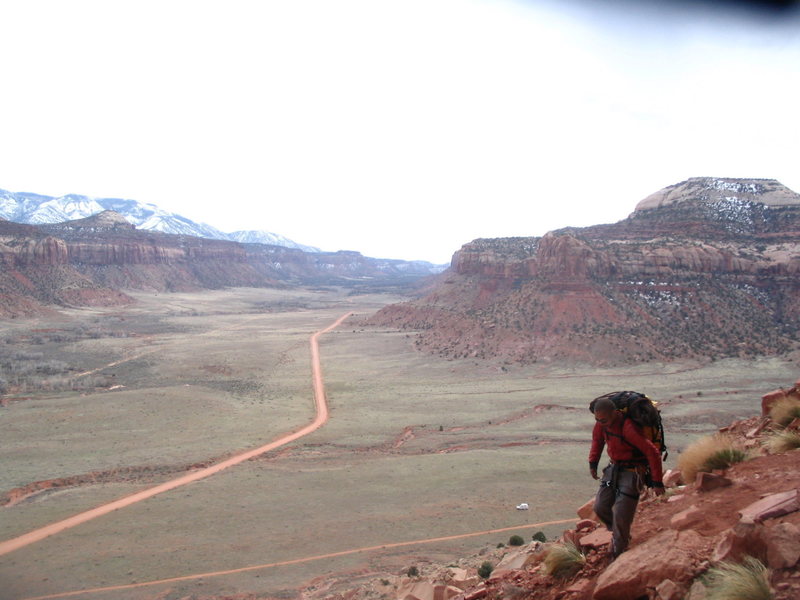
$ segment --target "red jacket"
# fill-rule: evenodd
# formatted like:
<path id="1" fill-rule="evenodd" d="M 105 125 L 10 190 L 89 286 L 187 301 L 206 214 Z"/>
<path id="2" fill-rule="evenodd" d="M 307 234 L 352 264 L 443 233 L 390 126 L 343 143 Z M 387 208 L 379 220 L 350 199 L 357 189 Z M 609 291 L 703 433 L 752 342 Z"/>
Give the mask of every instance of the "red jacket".
<path id="1" fill-rule="evenodd" d="M 606 427 L 597 421 L 593 430 L 589 461 L 591 467 L 596 469 L 602 455 L 603 449 L 607 444 L 607 452 L 612 462 L 635 461 L 643 461 L 642 454 L 649 465 L 651 478 L 654 483 L 662 483 L 662 464 L 660 452 L 652 442 L 644 437 L 640 428 L 629 418 L 623 418 L 617 424 Z M 637 453 L 635 449 L 641 452 Z"/>

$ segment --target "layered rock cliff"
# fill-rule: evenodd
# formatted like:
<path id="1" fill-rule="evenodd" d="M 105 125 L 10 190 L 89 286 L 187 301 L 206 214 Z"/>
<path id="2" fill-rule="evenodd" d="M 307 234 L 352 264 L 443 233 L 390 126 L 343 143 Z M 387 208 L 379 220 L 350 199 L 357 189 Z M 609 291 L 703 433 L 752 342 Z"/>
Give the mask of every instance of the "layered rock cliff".
<path id="1" fill-rule="evenodd" d="M 311 253 L 285 247 L 251 244 L 139 230 L 113 211 L 105 211 L 92 217 L 58 224 L 31 226 L 0 220 L 0 317 L 34 314 L 45 305 L 111 305 L 131 301 L 121 290 L 183 291 L 234 286 L 257 287 L 283 285 L 335 284 L 392 285 L 410 282 L 430 274 L 431 265 L 397 260 L 372 259 L 355 252 Z"/>
<path id="2" fill-rule="evenodd" d="M 628 218 L 615 224 L 563 229 L 532 238 L 478 239 L 463 246 L 453 257 L 451 268 L 442 275 L 436 288 L 423 299 L 385 308 L 374 317 L 372 323 L 420 330 L 417 347 L 448 357 L 498 358 L 509 361 L 574 360 L 603 364 L 698 356 L 715 357 L 786 352 L 792 348 L 800 323 L 800 196 L 774 181 L 697 178 L 670 187 L 643 200 Z"/>

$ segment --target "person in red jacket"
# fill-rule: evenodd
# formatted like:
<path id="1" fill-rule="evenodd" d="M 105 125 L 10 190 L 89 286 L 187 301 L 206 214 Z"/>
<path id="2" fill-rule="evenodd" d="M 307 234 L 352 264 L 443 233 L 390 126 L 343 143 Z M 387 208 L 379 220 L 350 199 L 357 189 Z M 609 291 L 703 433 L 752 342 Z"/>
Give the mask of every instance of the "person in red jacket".
<path id="1" fill-rule="evenodd" d="M 630 531 L 640 494 L 646 485 L 653 488 L 657 496 L 664 493 L 661 456 L 657 447 L 649 440 L 645 438 L 640 427 L 617 409 L 611 400 L 605 398 L 597 401 L 594 410 L 595 422 L 589 459 L 590 475 L 598 480 L 598 465 L 605 446 L 611 463 L 603 470 L 593 510 L 612 533 L 612 557 L 616 558 L 627 549 L 630 539 Z"/>

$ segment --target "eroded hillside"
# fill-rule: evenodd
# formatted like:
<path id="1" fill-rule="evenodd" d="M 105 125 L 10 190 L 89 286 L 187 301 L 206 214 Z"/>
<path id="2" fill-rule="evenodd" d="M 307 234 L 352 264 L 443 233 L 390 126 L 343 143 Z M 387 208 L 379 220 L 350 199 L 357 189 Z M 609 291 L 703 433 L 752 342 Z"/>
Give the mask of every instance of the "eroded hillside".
<path id="1" fill-rule="evenodd" d="M 619 223 L 553 231 L 540 238 L 479 239 L 467 244 L 455 254 L 450 269 L 442 275 L 437 286 L 423 299 L 384 308 L 371 323 L 420 331 L 417 347 L 450 358 L 495 358 L 511 362 L 570 360 L 600 364 L 630 363 L 661 359 L 766 355 L 791 351 L 800 323 L 800 195 L 771 180 L 729 180 L 698 178 L 667 188 L 643 201 L 632 215 Z"/>

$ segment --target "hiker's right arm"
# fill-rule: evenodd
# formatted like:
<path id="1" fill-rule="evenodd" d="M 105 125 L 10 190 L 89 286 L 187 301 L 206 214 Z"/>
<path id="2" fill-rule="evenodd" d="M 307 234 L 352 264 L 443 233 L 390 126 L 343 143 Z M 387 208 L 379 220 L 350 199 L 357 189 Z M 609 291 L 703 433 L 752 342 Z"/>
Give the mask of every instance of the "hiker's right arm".
<path id="1" fill-rule="evenodd" d="M 596 422 L 592 434 L 592 442 L 589 455 L 589 460 L 590 474 L 594 479 L 598 479 L 597 470 L 599 463 L 605 444 L 605 438 L 601 424 Z"/>

